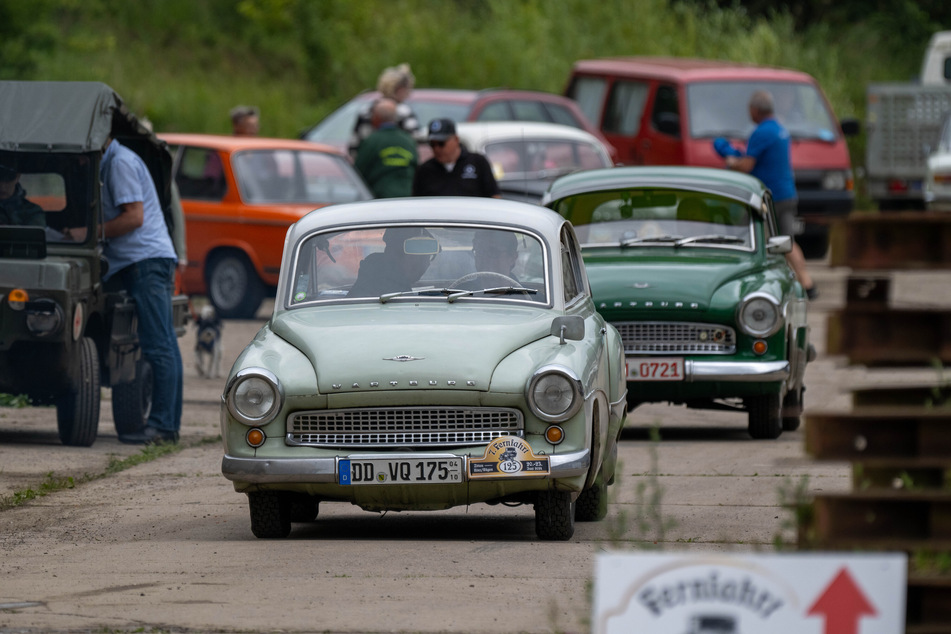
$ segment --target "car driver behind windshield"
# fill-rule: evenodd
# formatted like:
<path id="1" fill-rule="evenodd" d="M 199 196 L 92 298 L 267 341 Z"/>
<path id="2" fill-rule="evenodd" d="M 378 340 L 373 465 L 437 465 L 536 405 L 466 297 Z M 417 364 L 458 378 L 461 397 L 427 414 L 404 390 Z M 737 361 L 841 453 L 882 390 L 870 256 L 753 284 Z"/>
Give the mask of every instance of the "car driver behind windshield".
<path id="1" fill-rule="evenodd" d="M 26 192 L 19 182 L 20 174 L 12 167 L 0 164 L 0 225 L 13 225 L 46 227 L 45 213 L 40 206 L 26 199 Z"/>
<path id="2" fill-rule="evenodd" d="M 515 234 L 509 231 L 495 230 L 478 230 L 475 235 L 473 241 L 473 251 L 476 271 L 497 273 L 518 282 L 513 272 L 518 259 L 518 243 Z"/>
<path id="3" fill-rule="evenodd" d="M 413 284 L 417 282 L 426 271 L 435 254 L 436 241 L 425 229 L 414 227 L 396 227 L 387 229 L 382 237 L 385 245 L 384 251 L 370 254 L 361 261 L 356 280 L 348 293 L 348 297 L 378 297 L 385 294 L 412 290 Z"/>

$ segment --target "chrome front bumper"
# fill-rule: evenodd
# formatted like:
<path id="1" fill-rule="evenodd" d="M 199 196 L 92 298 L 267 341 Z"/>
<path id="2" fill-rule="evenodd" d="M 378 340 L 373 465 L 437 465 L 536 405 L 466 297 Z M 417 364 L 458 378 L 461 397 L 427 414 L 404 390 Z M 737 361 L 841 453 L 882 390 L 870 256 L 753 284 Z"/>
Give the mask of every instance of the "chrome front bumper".
<path id="1" fill-rule="evenodd" d="M 716 381 L 731 382 L 761 382 L 784 381 L 790 376 L 790 361 L 758 362 L 742 362 L 710 361 L 684 360 L 684 382 L 712 382 Z M 643 359 L 628 356 L 626 360 L 630 363 Z"/>
<path id="2" fill-rule="evenodd" d="M 243 458 L 224 455 L 222 462 L 222 473 L 228 480 L 249 483 L 316 483 L 337 484 L 338 460 L 372 457 L 366 454 L 328 458 L 283 458 L 279 459 L 259 458 Z M 544 477 L 551 479 L 565 478 L 586 474 L 590 466 L 590 449 L 585 449 L 574 453 L 550 455 L 550 475 Z M 447 454 L 412 454 L 412 458 L 444 458 Z M 468 456 L 462 456 L 464 464 L 464 473 L 468 473 Z M 371 454 L 375 458 L 403 457 L 381 454 Z M 479 481 L 487 481 L 484 477 Z M 512 479 L 503 477 L 498 479 Z"/>

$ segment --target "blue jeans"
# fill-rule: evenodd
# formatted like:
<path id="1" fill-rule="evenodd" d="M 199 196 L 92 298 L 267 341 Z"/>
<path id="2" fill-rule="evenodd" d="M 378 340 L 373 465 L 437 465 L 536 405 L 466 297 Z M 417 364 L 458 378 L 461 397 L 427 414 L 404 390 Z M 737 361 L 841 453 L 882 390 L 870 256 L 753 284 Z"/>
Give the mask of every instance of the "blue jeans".
<path id="1" fill-rule="evenodd" d="M 138 334 L 143 354 L 152 367 L 154 380 L 153 389 L 153 402 L 147 425 L 164 432 L 178 432 L 181 426 L 183 382 L 183 364 L 173 321 L 172 298 L 174 291 L 174 274 L 176 263 L 174 259 L 154 258 L 140 261 L 118 271 L 116 275 L 137 304 Z"/>

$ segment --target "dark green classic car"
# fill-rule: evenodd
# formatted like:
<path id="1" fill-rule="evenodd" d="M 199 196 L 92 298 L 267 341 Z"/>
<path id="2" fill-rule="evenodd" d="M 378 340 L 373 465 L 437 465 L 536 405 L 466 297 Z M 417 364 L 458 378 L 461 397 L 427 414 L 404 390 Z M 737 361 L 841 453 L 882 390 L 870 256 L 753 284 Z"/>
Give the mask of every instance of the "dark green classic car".
<path id="1" fill-rule="evenodd" d="M 791 248 L 791 239 L 778 233 L 770 192 L 757 178 L 724 169 L 665 167 L 614 168 L 581 172 L 556 180 L 542 202 L 569 220 L 577 230 L 597 310 L 621 332 L 626 357 L 629 407 L 648 402 L 670 402 L 703 409 L 731 409 L 748 412 L 749 432 L 753 438 L 773 438 L 798 428 L 803 406 L 805 366 L 816 355 L 809 341 L 805 293 L 784 258 Z"/>

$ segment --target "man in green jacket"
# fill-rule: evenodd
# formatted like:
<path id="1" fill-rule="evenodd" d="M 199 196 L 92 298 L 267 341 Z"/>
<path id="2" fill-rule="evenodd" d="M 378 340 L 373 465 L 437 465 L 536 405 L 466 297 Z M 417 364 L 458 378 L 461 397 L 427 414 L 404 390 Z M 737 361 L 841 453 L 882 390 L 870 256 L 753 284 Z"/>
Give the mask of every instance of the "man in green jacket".
<path id="1" fill-rule="evenodd" d="M 393 99 L 381 98 L 374 105 L 371 116 L 375 130 L 360 144 L 355 161 L 355 166 L 377 198 L 407 197 L 412 195 L 412 184 L 418 161 L 416 142 L 411 136 L 399 128 L 396 123 L 398 105 Z"/>

